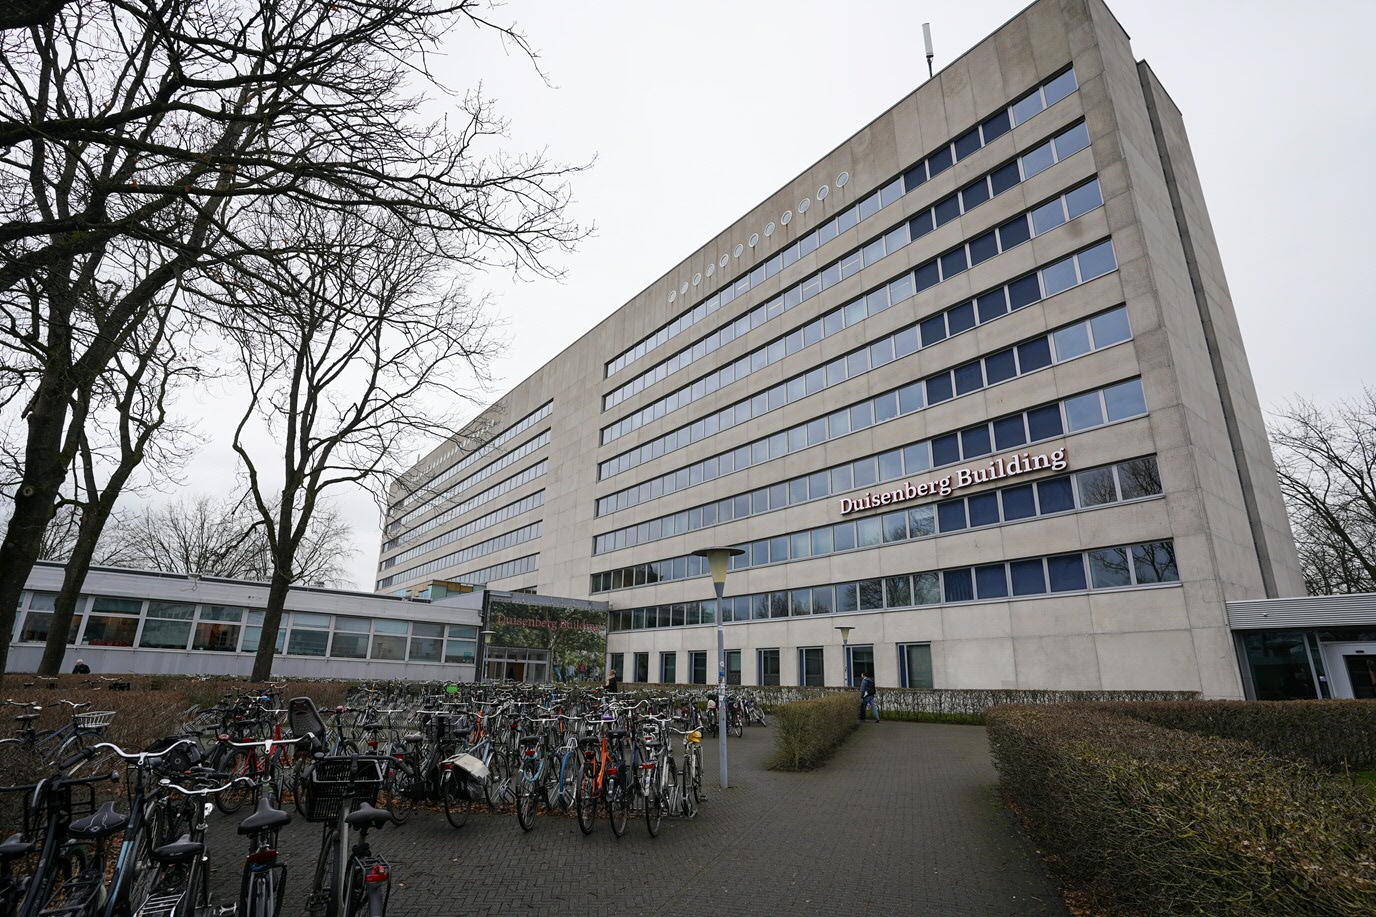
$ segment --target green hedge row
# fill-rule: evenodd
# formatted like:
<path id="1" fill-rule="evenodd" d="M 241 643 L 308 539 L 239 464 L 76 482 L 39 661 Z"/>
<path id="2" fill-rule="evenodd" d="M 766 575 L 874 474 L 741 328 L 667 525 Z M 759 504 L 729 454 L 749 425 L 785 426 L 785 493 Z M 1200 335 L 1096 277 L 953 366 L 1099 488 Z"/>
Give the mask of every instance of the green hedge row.
<path id="1" fill-rule="evenodd" d="M 1216 917 L 1353 917 L 1376 914 L 1376 804 L 1364 791 L 1302 763 L 1269 755 L 1253 745 L 1164 727 L 1121 714 L 1116 705 L 1069 705 L 1049 708 L 1008 707 L 988 714 L 988 730 L 1003 793 L 1065 883 L 1083 894 L 1087 905 L 1105 915 L 1210 915 Z"/>
<path id="2" fill-rule="evenodd" d="M 858 725 L 858 693 L 848 692 L 822 698 L 782 704 L 773 709 L 773 720 L 776 748 L 770 767 L 786 770 L 804 770 L 815 768 L 838 746 L 845 740 Z"/>
<path id="3" fill-rule="evenodd" d="M 1362 771 L 1376 769 L 1376 703 L 1363 700 L 1316 700 L 1260 702 L 1226 701 L 1204 701 L 1173 703 L 1128 703 L 1103 705 L 1105 709 L 1159 726 L 1204 735 L 1249 742 L 1274 755 L 1308 761 L 1323 769 Z"/>

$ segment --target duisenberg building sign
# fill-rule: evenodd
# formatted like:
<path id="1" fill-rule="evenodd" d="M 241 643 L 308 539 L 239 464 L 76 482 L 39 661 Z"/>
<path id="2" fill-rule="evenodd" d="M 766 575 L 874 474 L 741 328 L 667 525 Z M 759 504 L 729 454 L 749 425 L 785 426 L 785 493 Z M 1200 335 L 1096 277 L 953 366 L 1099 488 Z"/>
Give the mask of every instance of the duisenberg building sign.
<path id="1" fill-rule="evenodd" d="M 840 500 L 840 515 L 911 501 L 920 497 L 948 496 L 967 487 L 1015 477 L 1042 470 L 1062 471 L 1068 467 L 1065 447 L 1049 452 L 1038 453 L 1022 452 L 997 457 L 985 465 L 961 468 L 917 484 L 907 480 L 891 490 L 875 491 L 856 497 L 847 497 Z"/>

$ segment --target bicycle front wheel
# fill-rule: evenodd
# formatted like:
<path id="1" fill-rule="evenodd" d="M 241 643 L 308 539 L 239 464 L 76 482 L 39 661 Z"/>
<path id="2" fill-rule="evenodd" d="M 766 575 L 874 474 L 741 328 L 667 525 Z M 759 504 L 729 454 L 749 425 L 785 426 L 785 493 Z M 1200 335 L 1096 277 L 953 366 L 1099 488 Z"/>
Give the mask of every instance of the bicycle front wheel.
<path id="1" fill-rule="evenodd" d="M 594 768 L 585 764 L 580 767 L 578 787 L 575 802 L 575 806 L 580 829 L 584 835 L 590 834 L 595 826 L 596 811 L 598 798 L 598 789 Z"/>
<path id="2" fill-rule="evenodd" d="M 451 769 L 446 772 L 442 780 L 441 795 L 446 818 L 452 827 L 461 828 L 467 823 L 470 805 L 469 794 L 469 781 L 465 772 L 458 769 Z"/>
<path id="3" fill-rule="evenodd" d="M 284 867 L 276 866 L 257 871 L 246 868 L 242 902 L 235 917 L 278 917 L 280 906 L 279 894 Z"/>
<path id="4" fill-rule="evenodd" d="M 652 838 L 657 836 L 662 818 L 665 803 L 662 783 L 665 772 L 657 765 L 650 773 L 650 778 L 647 787 L 647 793 L 644 800 L 645 818 L 648 832 Z"/>
<path id="5" fill-rule="evenodd" d="M 539 787 L 535 775 L 525 767 L 516 779 L 516 799 L 515 806 L 518 822 L 523 830 L 529 832 L 534 826 L 539 794 Z"/>
<path id="6" fill-rule="evenodd" d="M 410 817 L 415 807 L 420 786 L 420 778 L 414 769 L 410 774 L 401 768 L 394 766 L 389 769 L 379 794 L 379 805 L 391 812 L 394 821 L 398 824 L 404 824 Z"/>
<path id="7" fill-rule="evenodd" d="M 606 806 L 614 835 L 619 838 L 624 835 L 628 821 L 634 789 L 629 785 L 623 785 L 620 774 L 610 780 L 606 788 Z"/>
<path id="8" fill-rule="evenodd" d="M 214 797 L 214 806 L 224 814 L 231 814 L 238 811 L 253 794 L 255 789 L 246 783 L 236 782 Z M 257 770 L 256 756 L 248 749 L 237 749 L 223 762 L 222 771 L 232 778 L 240 778 L 252 776 Z"/>

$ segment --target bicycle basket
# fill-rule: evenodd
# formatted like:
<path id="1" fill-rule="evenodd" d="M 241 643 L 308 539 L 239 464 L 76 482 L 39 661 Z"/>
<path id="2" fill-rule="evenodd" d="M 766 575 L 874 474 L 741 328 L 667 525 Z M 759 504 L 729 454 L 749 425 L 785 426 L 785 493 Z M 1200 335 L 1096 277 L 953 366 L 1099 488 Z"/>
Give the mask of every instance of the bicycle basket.
<path id="1" fill-rule="evenodd" d="M 354 806 L 363 801 L 375 805 L 384 777 L 383 763 L 377 760 L 352 758 L 348 756 L 318 758 L 301 782 L 300 810 L 308 821 L 333 821 L 339 817 L 346 798 L 351 799 Z"/>
<path id="2" fill-rule="evenodd" d="M 76 714 L 74 719 L 77 728 L 85 730 L 102 729 L 110 724 L 115 716 L 115 711 L 89 711 Z"/>

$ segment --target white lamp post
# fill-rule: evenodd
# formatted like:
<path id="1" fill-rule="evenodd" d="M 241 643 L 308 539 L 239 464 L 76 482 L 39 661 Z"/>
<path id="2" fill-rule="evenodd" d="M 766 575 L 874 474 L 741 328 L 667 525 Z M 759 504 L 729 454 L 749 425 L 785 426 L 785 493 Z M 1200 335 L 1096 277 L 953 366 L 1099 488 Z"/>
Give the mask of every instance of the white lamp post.
<path id="1" fill-rule="evenodd" d="M 726 664 L 722 610 L 722 600 L 730 558 L 744 554 L 743 549 L 731 547 L 715 547 L 694 551 L 693 555 L 707 558 L 713 582 L 716 598 L 716 612 L 715 616 L 719 666 L 717 707 L 720 773 L 720 787 L 725 790 L 728 785 L 727 767 L 726 678 Z"/>
<path id="2" fill-rule="evenodd" d="M 837 625 L 836 628 L 841 634 L 843 642 L 843 657 L 845 680 L 845 684 L 847 688 L 853 687 L 853 681 L 851 669 L 851 661 L 848 650 L 848 641 L 849 633 L 854 629 L 852 625 Z"/>
<path id="3" fill-rule="evenodd" d="M 479 683 L 486 680 L 487 676 L 486 670 L 489 644 L 491 640 L 497 633 L 492 630 L 482 630 L 479 635 L 482 641 L 480 659 L 480 668 L 474 681 Z"/>

